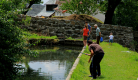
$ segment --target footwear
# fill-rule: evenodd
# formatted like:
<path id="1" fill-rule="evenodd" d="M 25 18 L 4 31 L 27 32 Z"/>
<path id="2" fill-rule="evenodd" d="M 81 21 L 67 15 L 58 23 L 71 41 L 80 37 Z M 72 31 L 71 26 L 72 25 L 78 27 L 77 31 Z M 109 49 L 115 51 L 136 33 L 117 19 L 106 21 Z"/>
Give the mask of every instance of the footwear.
<path id="1" fill-rule="evenodd" d="M 89 77 L 94 77 L 91 75 L 89 75 Z"/>
<path id="2" fill-rule="evenodd" d="M 95 77 L 100 77 L 102 75 L 98 75 Z"/>

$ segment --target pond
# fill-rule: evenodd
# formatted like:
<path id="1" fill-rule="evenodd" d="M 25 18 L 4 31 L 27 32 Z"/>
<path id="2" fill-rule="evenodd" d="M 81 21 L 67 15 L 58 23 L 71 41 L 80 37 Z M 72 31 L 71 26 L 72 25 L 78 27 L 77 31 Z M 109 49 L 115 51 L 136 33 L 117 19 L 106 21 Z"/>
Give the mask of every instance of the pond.
<path id="1" fill-rule="evenodd" d="M 61 46 L 63 47 L 59 46 L 40 46 L 36 47 L 30 48 L 31 50 L 35 50 L 39 52 L 39 55 L 36 57 L 27 57 L 29 56 L 24 57 L 24 58 L 23 62 L 18 63 L 21 64 L 23 68 L 25 69 L 21 70 L 22 71 L 21 75 L 23 75 L 18 79 L 23 80 L 65 80 L 69 72 L 72 67 L 75 60 L 78 56 L 81 51 L 82 47 L 77 47 L 79 46 L 74 47 L 70 46 Z"/>

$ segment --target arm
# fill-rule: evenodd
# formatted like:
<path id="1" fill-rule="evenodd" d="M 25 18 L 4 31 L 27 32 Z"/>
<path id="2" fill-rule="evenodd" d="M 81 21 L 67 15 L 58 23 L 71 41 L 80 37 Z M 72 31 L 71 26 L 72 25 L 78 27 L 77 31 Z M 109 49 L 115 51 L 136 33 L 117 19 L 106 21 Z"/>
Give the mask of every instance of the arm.
<path id="1" fill-rule="evenodd" d="M 80 32 L 82 32 L 84 30 L 82 29 Z"/>
<path id="2" fill-rule="evenodd" d="M 85 55 L 91 56 L 91 54 L 85 53 Z"/>
<path id="3" fill-rule="evenodd" d="M 89 35 L 87 36 L 90 36 L 90 32 L 92 31 L 89 31 Z"/>
<path id="4" fill-rule="evenodd" d="M 88 63 L 89 63 L 94 54 L 93 50 L 91 48 L 91 52 L 90 57 Z"/>
<path id="5" fill-rule="evenodd" d="M 99 36 L 101 37 L 101 32 L 99 32 Z"/>
<path id="6" fill-rule="evenodd" d="M 92 32 L 92 28 L 91 26 L 90 33 Z"/>

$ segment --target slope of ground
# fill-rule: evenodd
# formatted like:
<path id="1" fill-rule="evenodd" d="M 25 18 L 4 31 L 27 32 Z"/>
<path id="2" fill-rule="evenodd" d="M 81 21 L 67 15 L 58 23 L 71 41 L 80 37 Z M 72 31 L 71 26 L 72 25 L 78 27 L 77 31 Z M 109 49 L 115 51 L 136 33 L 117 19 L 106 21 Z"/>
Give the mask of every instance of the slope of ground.
<path id="1" fill-rule="evenodd" d="M 83 15 L 72 14 L 72 15 L 64 17 L 59 17 L 61 16 L 57 17 L 55 16 L 51 18 L 53 18 L 65 20 L 75 20 L 84 21 L 88 21 L 94 23 L 102 23 L 103 25 L 103 22 L 98 19 L 93 17 L 93 16 L 82 14 Z"/>
<path id="2" fill-rule="evenodd" d="M 103 48 L 103 49 L 105 53 L 103 60 L 101 62 L 101 76 L 96 79 L 99 80 L 137 80 L 138 76 L 138 53 L 136 52 L 131 51 L 128 49 L 123 47 L 117 43 L 113 43 L 113 45 L 112 46 L 107 43 L 108 42 L 104 42 L 99 45 Z M 72 75 L 70 80 L 91 80 L 91 77 L 87 77 L 90 75 L 89 68 L 90 63 L 88 63 L 89 57 L 89 56 L 83 54 L 80 58 L 79 64 L 77 66 Z M 87 53 L 91 53 L 88 50 L 88 45 L 84 52 Z"/>

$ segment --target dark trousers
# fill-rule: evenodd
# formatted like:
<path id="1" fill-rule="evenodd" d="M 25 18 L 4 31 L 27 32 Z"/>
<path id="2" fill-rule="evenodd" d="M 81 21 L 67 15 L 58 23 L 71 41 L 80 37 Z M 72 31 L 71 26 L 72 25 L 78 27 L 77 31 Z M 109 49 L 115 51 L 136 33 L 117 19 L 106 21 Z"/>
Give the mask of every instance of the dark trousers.
<path id="1" fill-rule="evenodd" d="M 96 36 L 97 42 L 95 43 L 99 44 L 100 38 L 100 36 Z"/>
<path id="2" fill-rule="evenodd" d="M 90 40 L 90 36 L 87 37 L 87 42 Z"/>
<path id="3" fill-rule="evenodd" d="M 104 55 L 104 53 L 100 53 L 102 54 L 98 54 L 94 55 L 90 66 L 90 72 L 94 79 L 95 79 L 97 75 L 100 76 L 101 75 L 100 64 L 101 61 Z"/>

